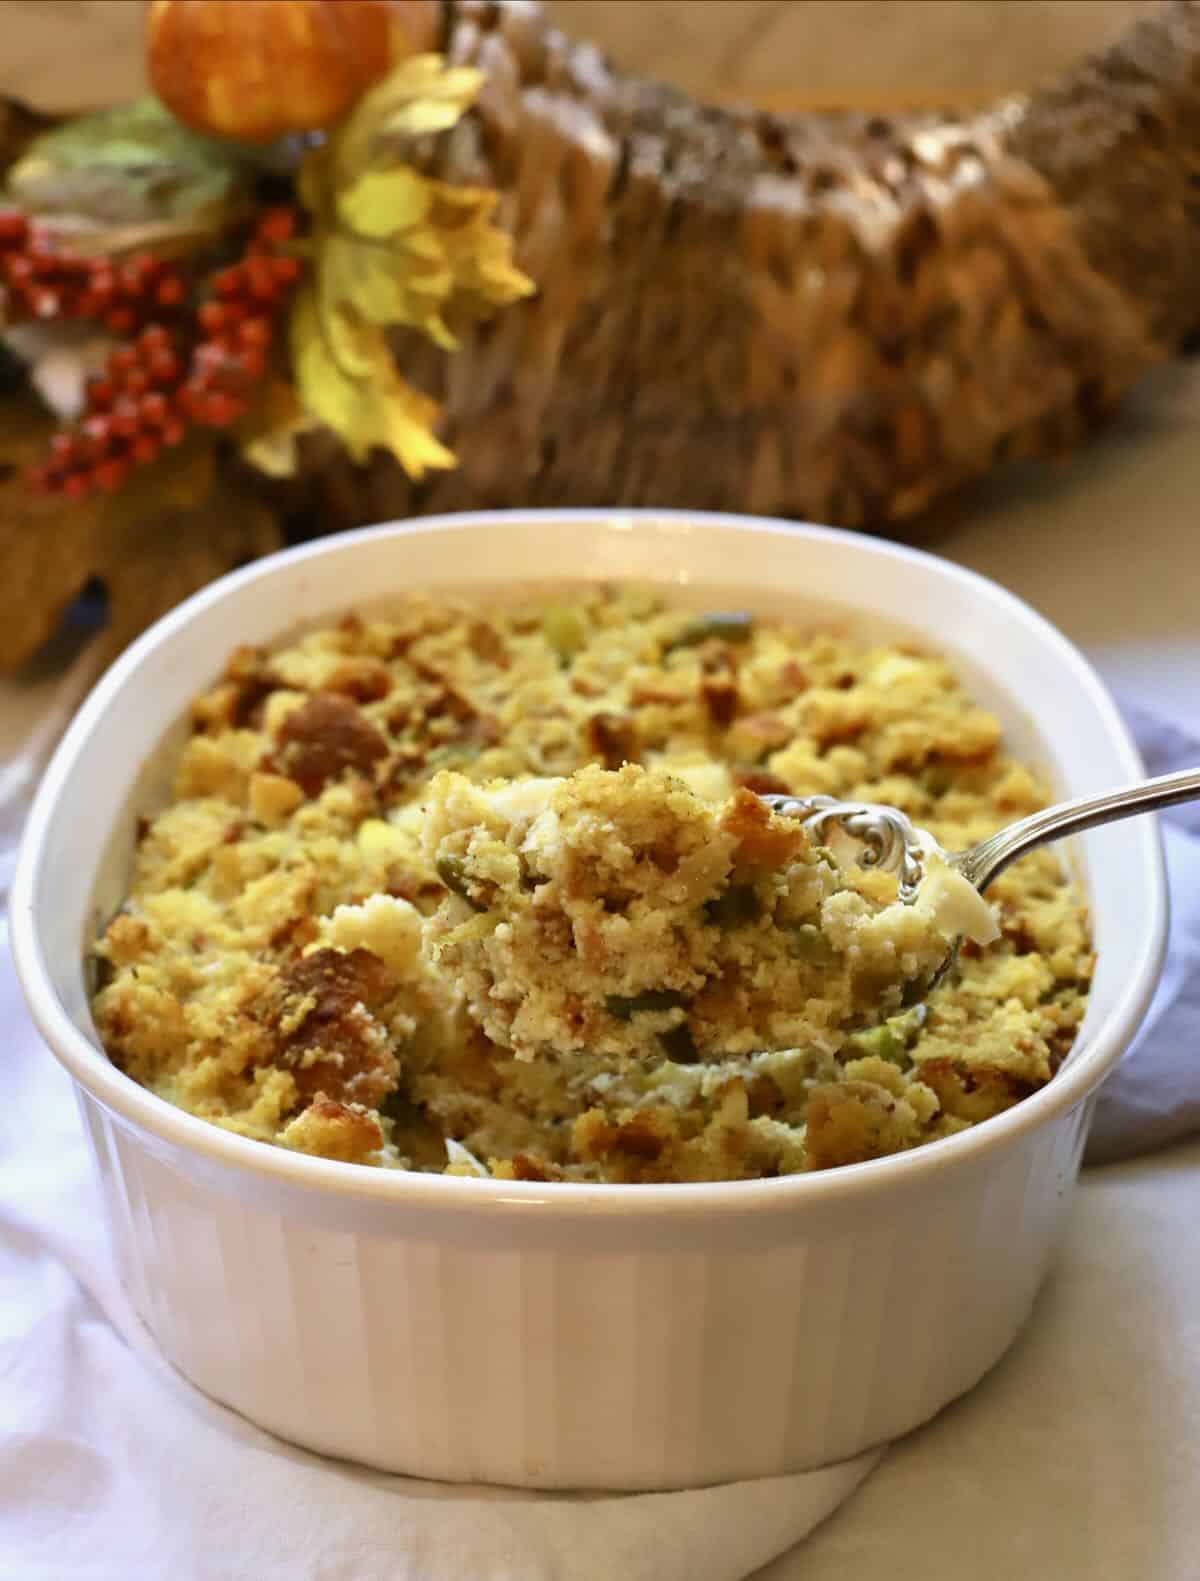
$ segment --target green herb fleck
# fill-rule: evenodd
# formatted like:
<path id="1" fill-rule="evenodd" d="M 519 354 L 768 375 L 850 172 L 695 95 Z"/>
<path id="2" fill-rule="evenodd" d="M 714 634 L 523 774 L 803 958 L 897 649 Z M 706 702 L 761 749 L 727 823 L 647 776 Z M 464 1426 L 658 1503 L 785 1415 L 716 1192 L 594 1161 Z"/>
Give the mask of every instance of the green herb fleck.
<path id="1" fill-rule="evenodd" d="M 705 903 L 704 910 L 708 920 L 724 930 L 734 929 L 755 921 L 762 914 L 762 904 L 754 886 L 750 884 L 732 884 L 722 893 Z"/>
<path id="2" fill-rule="evenodd" d="M 469 892 L 466 866 L 461 857 L 449 854 L 438 858 L 435 865 L 437 874 L 447 889 L 466 900 L 479 911 L 487 910 Z"/>
<path id="3" fill-rule="evenodd" d="M 666 1058 L 674 1063 L 682 1065 L 695 1064 L 698 1058 L 698 1051 L 688 1025 L 684 1022 L 660 1034 L 659 1040 Z"/>
<path id="4" fill-rule="evenodd" d="M 581 612 L 566 605 L 556 604 L 549 607 L 544 611 L 541 624 L 543 636 L 548 644 L 557 654 L 561 665 L 567 666 L 575 654 L 584 646 L 586 639 L 586 625 Z"/>
<path id="5" fill-rule="evenodd" d="M 846 1049 L 854 1058 L 877 1057 L 899 1064 L 906 1063 L 906 1052 L 904 1039 L 887 1021 L 877 1026 L 856 1033 L 847 1039 Z"/>
<path id="6" fill-rule="evenodd" d="M 738 644 L 746 643 L 752 634 L 754 617 L 746 612 L 711 612 L 689 621 L 663 651 L 670 652 L 680 648 L 695 646 L 712 639 Z"/>
<path id="7" fill-rule="evenodd" d="M 605 1000 L 605 1006 L 609 1014 L 618 1019 L 628 1021 L 636 1014 L 658 1012 L 687 1007 L 687 997 L 678 991 L 666 990 L 647 990 L 632 996 L 608 995 Z"/>
<path id="8" fill-rule="evenodd" d="M 812 924 L 803 924 L 793 930 L 791 944 L 791 953 L 797 958 L 811 965 L 818 966 L 830 966 L 834 961 L 834 952 L 831 943 L 818 927 Z"/>

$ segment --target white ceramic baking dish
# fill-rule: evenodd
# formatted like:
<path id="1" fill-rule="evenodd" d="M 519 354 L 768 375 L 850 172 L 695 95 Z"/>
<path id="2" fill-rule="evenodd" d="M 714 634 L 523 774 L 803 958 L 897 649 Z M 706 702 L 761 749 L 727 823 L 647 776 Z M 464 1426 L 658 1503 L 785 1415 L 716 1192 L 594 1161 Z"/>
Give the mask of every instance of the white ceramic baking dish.
<path id="1" fill-rule="evenodd" d="M 39 790 L 23 844 L 10 915 L 16 962 L 31 1009 L 50 1048 L 74 1078 L 125 1282 L 162 1351 L 198 1387 L 289 1441 L 417 1476 L 551 1487 L 657 1489 L 768 1475 L 834 1461 L 911 1429 L 975 1383 L 1006 1349 L 1029 1313 L 1062 1226 L 1097 1085 L 1128 1044 L 1153 991 L 1165 942 L 1166 900 L 1158 831 L 1145 819 L 1092 832 L 1077 852 L 1093 909 L 1099 968 L 1082 1040 L 1049 1087 L 986 1125 L 909 1154 L 820 1174 L 750 1183 L 660 1186 L 539 1185 L 392 1173 L 300 1156 L 223 1133 L 153 1097 L 107 1063 L 91 1025 L 82 963 L 87 939 L 120 899 L 138 816 L 157 793 L 155 751 L 237 642 L 268 642 L 294 627 L 411 588 L 453 589 L 491 598 L 534 584 L 622 579 L 657 584 L 681 602 L 912 631 L 953 658 L 974 689 L 1005 718 L 1015 749 L 1039 761 L 1062 794 L 1089 792 L 1138 777 L 1140 760 L 1104 688 L 1077 650 L 1031 609 L 982 578 L 916 551 L 830 530 L 725 517 L 560 512 L 482 515 L 386 526 L 326 540 L 253 565 L 200 593 L 155 626 L 104 677 L 73 723 Z"/>

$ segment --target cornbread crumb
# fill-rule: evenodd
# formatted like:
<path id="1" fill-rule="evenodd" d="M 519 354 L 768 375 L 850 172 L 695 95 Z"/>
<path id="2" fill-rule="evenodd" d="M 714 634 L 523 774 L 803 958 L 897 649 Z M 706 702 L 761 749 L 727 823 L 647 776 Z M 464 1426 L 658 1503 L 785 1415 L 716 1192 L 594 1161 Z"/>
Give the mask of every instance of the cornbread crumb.
<path id="1" fill-rule="evenodd" d="M 370 1163 L 383 1146 L 383 1134 L 377 1119 L 363 1105 L 339 1103 L 320 1094 L 294 1119 L 285 1126 L 279 1136 L 280 1144 L 293 1150 L 345 1162 Z"/>

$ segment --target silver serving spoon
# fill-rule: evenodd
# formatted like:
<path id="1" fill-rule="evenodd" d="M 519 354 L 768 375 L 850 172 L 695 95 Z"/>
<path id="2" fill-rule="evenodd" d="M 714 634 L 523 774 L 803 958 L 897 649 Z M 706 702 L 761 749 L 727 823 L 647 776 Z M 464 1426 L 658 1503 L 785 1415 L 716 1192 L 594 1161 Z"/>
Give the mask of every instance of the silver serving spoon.
<path id="1" fill-rule="evenodd" d="M 961 852 L 945 853 L 929 833 L 916 827 L 899 809 L 887 805 L 840 801 L 828 796 L 797 797 L 767 793 L 761 799 L 778 814 L 797 818 L 820 840 L 833 825 L 862 846 L 859 864 L 897 874 L 899 898 L 908 904 L 915 900 L 930 855 L 936 855 L 981 893 L 1006 866 L 1039 846 L 1136 814 L 1150 812 L 1200 797 L 1200 768 L 1160 776 L 1116 791 L 1071 800 L 1034 813 Z M 931 978 L 927 993 L 937 986 L 955 964 L 961 940 L 956 939 L 940 969 Z"/>

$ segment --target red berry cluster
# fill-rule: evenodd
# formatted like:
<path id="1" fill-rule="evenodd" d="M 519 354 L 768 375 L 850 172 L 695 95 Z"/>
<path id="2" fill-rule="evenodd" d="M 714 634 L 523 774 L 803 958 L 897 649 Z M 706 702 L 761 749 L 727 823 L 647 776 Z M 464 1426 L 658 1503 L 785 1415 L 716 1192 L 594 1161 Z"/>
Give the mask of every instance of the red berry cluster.
<path id="1" fill-rule="evenodd" d="M 155 322 L 112 352 L 103 376 L 87 384 L 84 416 L 75 429 L 54 436 L 47 461 L 32 474 L 31 481 L 41 488 L 79 498 L 96 488 L 119 490 L 132 468 L 152 462 L 164 447 L 179 444 L 190 425 L 226 427 L 246 414 L 255 387 L 265 374 L 277 316 L 302 272 L 301 260 L 282 250 L 295 234 L 295 215 L 290 209 L 274 209 L 263 216 L 240 261 L 218 271 L 208 282 L 205 298 L 188 320 L 173 327 Z"/>
<path id="2" fill-rule="evenodd" d="M 116 334 L 127 334 L 145 322 L 180 307 L 187 297 L 187 281 L 177 266 L 148 252 L 135 253 L 119 265 L 106 258 L 82 256 L 18 210 L 0 210 L 0 280 L 4 287 L 6 318 L 11 322 L 27 319 L 82 319 L 98 321 Z"/>
<path id="3" fill-rule="evenodd" d="M 133 342 L 119 346 L 111 354 L 104 375 L 87 383 L 84 417 L 76 427 L 52 436 L 48 459 L 31 474 L 31 481 L 41 488 L 79 498 L 96 487 L 112 492 L 120 488 L 133 467 L 153 462 L 164 446 L 174 446 L 183 439 L 188 425 L 178 411 L 178 389 L 184 365 L 176 335 L 163 324 L 148 325 Z"/>
<path id="4" fill-rule="evenodd" d="M 222 427 L 238 420 L 247 410 L 252 389 L 265 373 L 277 314 L 290 295 L 303 269 L 300 259 L 283 250 L 295 232 L 295 214 L 288 208 L 277 208 L 263 215 L 242 260 L 216 272 L 209 282 L 210 293 L 197 310 L 196 319 L 200 335 L 180 397 L 184 411 L 198 424 Z"/>

